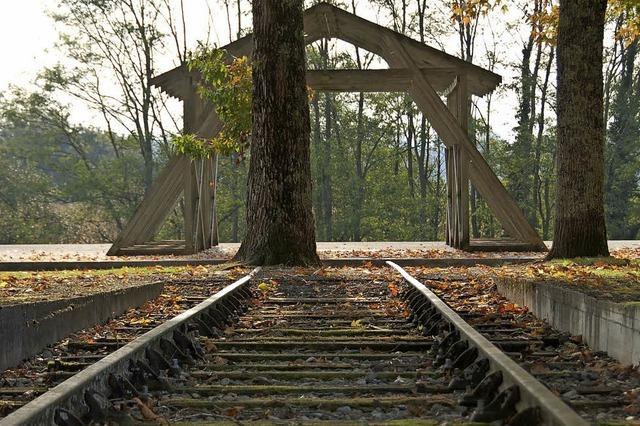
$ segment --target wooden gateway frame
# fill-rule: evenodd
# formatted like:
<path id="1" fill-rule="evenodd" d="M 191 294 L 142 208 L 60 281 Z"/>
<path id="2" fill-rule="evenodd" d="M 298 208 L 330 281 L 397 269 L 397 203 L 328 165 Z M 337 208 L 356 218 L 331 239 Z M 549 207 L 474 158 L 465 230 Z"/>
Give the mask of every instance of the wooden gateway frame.
<path id="1" fill-rule="evenodd" d="M 390 69 L 374 70 L 307 70 L 307 84 L 317 91 L 360 92 L 407 91 L 423 112 L 446 146 L 447 210 L 446 243 L 454 248 L 497 250 L 546 250 L 544 243 L 473 143 L 468 134 L 470 95 L 483 96 L 493 91 L 501 81 L 500 76 L 329 4 L 320 3 L 305 11 L 304 20 L 305 36 L 307 44 L 322 38 L 337 38 L 378 55 L 388 63 Z M 109 250 L 108 255 L 165 254 L 190 254 L 218 245 L 215 199 L 217 159 L 193 160 L 176 155 L 159 175 L 130 221 Z M 221 128 L 213 106 L 204 102 L 197 93 L 199 75 L 181 66 L 156 77 L 151 82 L 168 94 L 184 101 L 184 131 L 206 138 L 212 138 Z M 469 222 L 469 193 L 470 183 L 476 188 L 512 240 L 491 241 L 470 241 Z M 150 242 L 178 200 L 184 193 L 184 241 Z M 224 47 L 229 57 L 251 56 L 253 44 L 252 35 L 248 35 Z M 438 92 L 447 97 L 445 105 Z"/>

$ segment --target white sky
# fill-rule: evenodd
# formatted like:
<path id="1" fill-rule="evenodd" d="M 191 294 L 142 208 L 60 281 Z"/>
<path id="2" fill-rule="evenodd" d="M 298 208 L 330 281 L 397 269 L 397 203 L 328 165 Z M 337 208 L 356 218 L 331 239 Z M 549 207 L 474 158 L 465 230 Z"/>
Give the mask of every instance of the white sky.
<path id="1" fill-rule="evenodd" d="M 2 40 L 0 47 L 0 53 L 3 59 L 3 63 L 0 67 L 0 90 L 4 91 L 10 83 L 17 85 L 22 85 L 31 81 L 40 68 L 45 65 L 55 63 L 55 54 L 47 52 L 56 42 L 57 37 L 52 21 L 44 12 L 46 4 L 53 5 L 51 0 L 0 0 L 0 36 Z"/>
<path id="2" fill-rule="evenodd" d="M 56 0 L 0 0 L 0 54 L 4 60 L 0 70 L 0 93 L 4 92 L 10 85 L 27 86 L 43 67 L 64 61 L 62 54 L 56 50 L 57 31 L 52 20 L 47 16 L 46 11 L 56 7 Z M 194 47 L 197 40 L 206 37 L 207 22 L 213 21 L 213 32 L 209 41 L 220 45 L 229 42 L 225 11 L 216 0 L 185 0 L 189 46 Z M 504 137 L 510 135 L 515 123 L 516 98 L 514 92 L 510 91 L 495 98 L 492 124 L 499 134 Z M 521 50 L 520 36 L 512 34 L 504 39 L 501 46 L 509 60 L 518 58 Z M 100 125 L 98 118 L 77 104 L 72 110 L 74 119 L 89 124 Z M 376 11 L 371 7 L 365 7 L 366 1 L 360 0 L 359 14 L 368 19 L 376 20 Z M 502 65 L 495 71 L 504 76 L 503 82 L 509 85 L 516 71 Z M 455 38 L 445 42 L 451 53 L 456 49 Z M 479 37 L 476 57 L 482 57 L 483 40 Z M 517 9 L 509 12 L 509 16 L 504 18 L 511 20 L 521 14 Z M 161 64 L 161 71 L 172 68 L 171 59 L 167 58 L 166 64 Z M 207 6 L 207 1 L 211 7 L 212 19 Z M 245 27 L 249 18 L 245 16 Z M 234 31 L 237 24 L 233 24 Z"/>

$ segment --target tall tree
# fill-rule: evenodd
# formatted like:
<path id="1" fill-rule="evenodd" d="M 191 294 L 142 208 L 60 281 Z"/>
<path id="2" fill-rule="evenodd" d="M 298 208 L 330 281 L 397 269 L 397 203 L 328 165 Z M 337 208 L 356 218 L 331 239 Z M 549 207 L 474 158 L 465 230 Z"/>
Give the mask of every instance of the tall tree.
<path id="1" fill-rule="evenodd" d="M 603 197 L 604 163 L 603 80 L 603 46 L 606 0 L 561 0 L 558 33 L 557 58 L 557 186 L 554 242 L 549 258 L 558 258 L 586 256 L 608 256 Z"/>
<path id="2" fill-rule="evenodd" d="M 640 100 L 637 96 L 640 92 L 640 86 L 638 82 L 634 83 L 636 58 L 638 53 L 638 39 L 626 46 L 621 42 L 622 59 L 621 76 L 611 108 L 613 120 L 609 129 L 605 173 L 605 198 L 608 229 L 612 239 L 634 239 L 640 228 L 640 223 L 633 223 L 632 214 L 632 201 L 638 186 L 638 175 L 640 147 Z"/>
<path id="3" fill-rule="evenodd" d="M 58 89 L 66 95 L 73 96 L 98 113 L 112 138 L 117 138 L 116 129 L 123 128 L 137 140 L 144 163 L 143 175 L 146 189 L 150 187 L 153 181 L 155 158 L 158 147 L 167 149 L 170 130 L 160 117 L 170 118 L 164 97 L 153 90 L 151 80 L 157 67 L 156 58 L 165 56 L 169 33 L 175 42 L 178 60 L 185 60 L 184 29 L 181 36 L 179 26 L 183 25 L 172 18 L 170 4 L 159 0 L 131 0 L 109 1 L 83 0 L 61 0 L 52 15 L 56 22 L 62 25 L 59 46 L 66 55 L 67 59 L 65 66 L 59 65 L 43 73 L 47 86 Z"/>
<path id="4" fill-rule="evenodd" d="M 253 81 L 251 157 L 249 168 L 247 206 L 247 233 L 235 258 L 251 264 L 313 264 L 319 262 L 316 250 L 312 200 L 309 139 L 310 127 L 308 96 L 305 78 L 305 47 L 303 29 L 303 0 L 254 0 L 252 5 L 254 29 L 253 38 Z"/>

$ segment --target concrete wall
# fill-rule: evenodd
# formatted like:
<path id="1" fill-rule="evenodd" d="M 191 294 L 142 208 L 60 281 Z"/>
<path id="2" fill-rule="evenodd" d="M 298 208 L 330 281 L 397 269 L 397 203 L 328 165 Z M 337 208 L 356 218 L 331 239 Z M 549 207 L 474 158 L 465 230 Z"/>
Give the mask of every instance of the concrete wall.
<path id="1" fill-rule="evenodd" d="M 59 341 L 74 332 L 106 321 L 159 295 L 165 284 L 157 282 L 139 286 L 86 296 L 62 300 L 37 302 L 24 304 L 0 306 L 0 371 L 17 365 L 23 360 L 37 354 L 48 345 Z"/>
<path id="2" fill-rule="evenodd" d="M 605 351 L 624 364 L 640 364 L 640 306 L 633 304 L 623 304 L 595 298 L 573 290 L 547 283 L 528 282 L 523 280 L 501 278 L 496 280 L 499 292 L 513 302 L 527 307 L 539 317 L 546 320 L 555 328 L 576 335 L 582 335 L 584 341 L 594 350 Z"/>

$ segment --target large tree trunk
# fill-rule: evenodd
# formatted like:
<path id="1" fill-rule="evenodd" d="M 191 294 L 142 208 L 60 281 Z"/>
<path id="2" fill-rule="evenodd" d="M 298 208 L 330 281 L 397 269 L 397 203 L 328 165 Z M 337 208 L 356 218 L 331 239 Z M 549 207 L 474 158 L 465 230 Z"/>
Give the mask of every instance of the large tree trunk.
<path id="1" fill-rule="evenodd" d="M 252 106 L 253 122 L 247 198 L 247 233 L 235 258 L 250 264 L 277 264 L 302 265 L 318 263 L 312 207 L 312 189 L 310 167 L 310 123 L 308 99 L 305 77 L 305 46 L 303 36 L 303 0 L 253 0 L 253 31 L 253 101 Z"/>
<path id="2" fill-rule="evenodd" d="M 558 34 L 557 59 L 557 197 L 553 248 L 549 254 L 550 258 L 608 255 L 603 200 L 604 154 L 603 93 L 603 37 L 607 0 L 561 0 Z"/>

